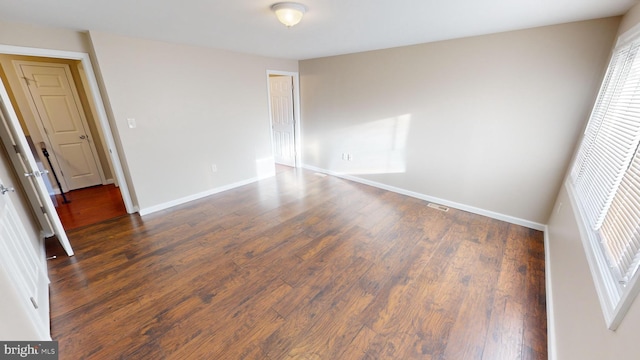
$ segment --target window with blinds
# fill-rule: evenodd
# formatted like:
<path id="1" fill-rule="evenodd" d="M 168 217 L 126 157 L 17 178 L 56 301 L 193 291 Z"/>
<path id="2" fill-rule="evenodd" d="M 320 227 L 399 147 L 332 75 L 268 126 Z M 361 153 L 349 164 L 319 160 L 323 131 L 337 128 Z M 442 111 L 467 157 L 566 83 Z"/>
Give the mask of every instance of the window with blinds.
<path id="1" fill-rule="evenodd" d="M 615 49 L 570 173 L 570 181 L 574 199 L 582 219 L 584 230 L 589 238 L 589 250 L 593 252 L 597 269 L 607 300 L 600 294 L 601 302 L 606 302 L 609 309 L 604 311 L 611 328 L 615 328 L 638 291 L 637 280 L 640 261 L 640 56 L 640 38 Z"/>

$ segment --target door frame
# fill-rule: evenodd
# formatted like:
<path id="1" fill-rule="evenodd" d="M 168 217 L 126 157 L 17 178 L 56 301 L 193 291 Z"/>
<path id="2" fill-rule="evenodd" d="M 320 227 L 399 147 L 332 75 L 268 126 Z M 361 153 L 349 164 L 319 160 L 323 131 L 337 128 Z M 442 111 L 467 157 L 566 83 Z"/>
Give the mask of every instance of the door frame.
<path id="1" fill-rule="evenodd" d="M 84 70 L 89 89 L 85 89 L 96 107 L 97 123 L 103 133 L 108 150 L 108 156 L 110 157 L 117 183 L 119 186 L 122 197 L 127 213 L 131 214 L 137 211 L 133 204 L 120 159 L 106 112 L 104 104 L 98 85 L 94 70 L 88 53 L 25 47 L 0 44 L 0 53 L 4 54 L 58 58 L 74 60 L 79 60 Z M 6 89 L 5 85 L 0 82 L 0 86 Z"/>
<path id="2" fill-rule="evenodd" d="M 76 104 L 82 124 L 86 133 L 91 133 L 87 123 L 86 111 L 79 98 L 78 90 L 74 82 L 74 77 L 68 64 L 29 61 L 23 60 L 12 60 L 12 64 L 22 72 L 23 70 L 21 65 L 46 67 L 51 64 L 59 68 L 64 68 L 70 87 L 70 91 Z M 43 121 L 28 84 L 21 81 L 21 87 L 31 110 L 35 118 L 36 129 L 39 133 L 42 140 L 46 145 L 48 149 L 55 149 L 51 142 L 51 139 L 45 129 Z M 60 192 L 66 192 L 70 191 L 67 179 L 63 173 L 58 156 L 55 151 L 50 151 L 50 156 L 55 166 L 52 170 L 58 173 L 62 179 Z M 92 139 L 89 144 L 92 154 L 92 158 L 97 168 L 97 174 L 99 175 L 101 184 L 107 184 L 104 173 L 103 166 L 98 155 L 94 140 Z M 32 133 L 32 129 L 29 129 Z"/>
<path id="3" fill-rule="evenodd" d="M 269 126 L 271 143 L 272 155 L 273 153 L 273 146 L 274 142 L 272 125 L 273 123 L 271 103 L 271 94 L 269 82 L 269 75 L 291 76 L 293 79 L 293 94 L 294 132 L 294 148 L 295 154 L 294 167 L 301 167 L 302 163 L 301 160 L 302 156 L 301 149 L 301 142 L 300 99 L 299 72 L 294 72 L 271 70 L 267 70 L 266 73 L 267 96 L 269 115 Z"/>

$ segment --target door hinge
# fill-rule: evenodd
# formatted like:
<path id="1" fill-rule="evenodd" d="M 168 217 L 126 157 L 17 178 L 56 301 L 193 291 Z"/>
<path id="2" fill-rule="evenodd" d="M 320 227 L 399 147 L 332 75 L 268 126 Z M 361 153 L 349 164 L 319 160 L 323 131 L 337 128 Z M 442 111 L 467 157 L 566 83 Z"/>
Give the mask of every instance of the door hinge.
<path id="1" fill-rule="evenodd" d="M 38 309 L 39 308 L 37 303 L 35 299 L 32 297 L 30 297 L 31 302 L 35 309 Z"/>
<path id="2" fill-rule="evenodd" d="M 40 207 L 43 214 L 46 214 L 46 211 L 44 207 Z"/>
<path id="3" fill-rule="evenodd" d="M 16 153 L 18 154 L 20 153 L 19 149 L 17 145 L 13 145 L 13 147 Z"/>
<path id="4" fill-rule="evenodd" d="M 43 127 L 45 133 L 48 135 L 48 131 L 46 127 Z"/>

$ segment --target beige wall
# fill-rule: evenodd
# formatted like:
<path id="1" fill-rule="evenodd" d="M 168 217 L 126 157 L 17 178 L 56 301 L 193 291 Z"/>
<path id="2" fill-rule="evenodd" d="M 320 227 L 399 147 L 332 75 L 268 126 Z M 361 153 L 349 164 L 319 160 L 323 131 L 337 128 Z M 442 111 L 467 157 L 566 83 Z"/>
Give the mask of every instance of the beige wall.
<path id="1" fill-rule="evenodd" d="M 620 26 L 618 30 L 618 35 L 622 35 L 625 32 L 629 30 L 640 22 L 640 6 L 636 5 L 627 12 L 622 19 Z"/>
<path id="2" fill-rule="evenodd" d="M 557 199 L 556 204 L 548 223 L 548 249 L 547 275 L 551 282 L 551 291 L 552 297 L 548 306 L 553 309 L 555 326 L 557 359 L 572 359 L 591 360 L 612 359 L 627 360 L 638 359 L 640 355 L 640 343 L 637 338 L 640 333 L 640 301 L 636 299 L 621 324 L 615 332 L 607 329 L 581 240 L 575 214 L 572 209 L 566 190 L 563 186 Z M 635 5 L 622 20 L 618 34 L 622 34 L 640 21 L 640 5 Z"/>
<path id="3" fill-rule="evenodd" d="M 302 103 L 303 163 L 336 172 L 341 172 L 384 184 L 457 203 L 541 224 L 546 223 L 574 145 L 598 88 L 600 79 L 620 18 L 608 18 L 371 52 L 300 61 Z M 353 161 L 343 161 L 341 154 L 352 153 Z"/>
<path id="4" fill-rule="evenodd" d="M 71 30 L 36 26 L 24 24 L 5 22 L 0 22 L 0 44 L 7 45 L 69 51 L 89 53 L 90 45 L 87 34 Z"/>
<path id="5" fill-rule="evenodd" d="M 117 131 L 139 204 L 142 210 L 199 194 L 221 187 L 258 177 L 265 163 L 273 171 L 267 89 L 267 70 L 297 71 L 297 61 L 273 59 L 218 50 L 131 38 L 91 31 L 90 36 Z M 132 129 L 128 127 L 127 118 L 135 118 L 138 126 Z M 218 171 L 212 172 L 212 164 L 216 164 Z"/>

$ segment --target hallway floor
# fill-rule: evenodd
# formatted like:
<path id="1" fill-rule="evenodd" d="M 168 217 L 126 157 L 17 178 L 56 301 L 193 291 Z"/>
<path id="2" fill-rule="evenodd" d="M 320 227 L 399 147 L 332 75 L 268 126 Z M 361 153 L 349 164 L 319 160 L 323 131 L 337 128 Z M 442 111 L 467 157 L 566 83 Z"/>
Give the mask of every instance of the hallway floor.
<path id="1" fill-rule="evenodd" d="M 70 230 L 101 222 L 110 219 L 125 215 L 126 211 L 119 188 L 112 184 L 89 187 L 71 191 L 64 194 L 69 202 L 65 204 L 62 195 L 55 195 L 54 203 L 58 214 L 65 230 Z"/>

